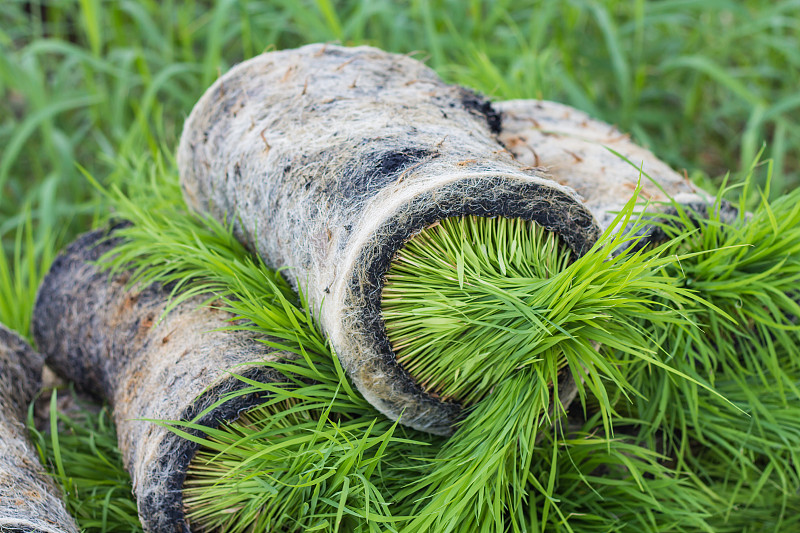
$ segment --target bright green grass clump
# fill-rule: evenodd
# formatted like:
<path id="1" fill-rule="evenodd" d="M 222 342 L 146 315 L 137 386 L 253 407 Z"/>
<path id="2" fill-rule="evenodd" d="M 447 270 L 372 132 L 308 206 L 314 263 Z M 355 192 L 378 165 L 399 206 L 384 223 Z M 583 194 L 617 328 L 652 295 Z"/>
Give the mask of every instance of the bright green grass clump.
<path id="1" fill-rule="evenodd" d="M 0 246 L 0 322 L 30 340 L 30 323 L 38 287 L 56 253 L 53 234 L 37 240 L 34 235 L 33 225 L 30 210 L 24 212 L 24 223 L 20 225 L 11 233 L 13 237 L 9 253 Z M 0 233 L 0 245 L 4 236 Z"/>
<path id="2" fill-rule="evenodd" d="M 740 215 L 731 221 L 721 213 L 722 192 L 707 217 L 699 218 L 676 204 L 677 214 L 660 225 L 668 236 L 684 234 L 685 238 L 671 247 L 670 253 L 681 254 L 681 261 L 669 266 L 673 274 L 680 274 L 681 284 L 709 302 L 709 306 L 684 308 L 700 326 L 699 330 L 681 330 L 670 327 L 652 331 L 663 346 L 675 356 L 670 359 L 670 366 L 695 374 L 712 385 L 732 380 L 755 381 L 777 393 L 787 405 L 800 394 L 795 382 L 800 372 L 800 201 L 800 189 L 770 202 L 763 196 L 758 206 L 750 213 L 746 212 L 746 199 L 751 182 L 749 178 L 743 185 L 737 208 Z M 682 383 L 683 388 L 669 400 L 660 398 L 658 403 L 651 406 L 662 418 L 647 417 L 657 423 L 673 414 L 685 402 L 699 394 L 692 383 Z M 634 378 L 643 388 L 658 379 L 644 373 Z M 693 408 L 690 417 L 695 426 L 699 415 Z M 686 428 L 680 427 L 670 433 L 684 433 Z M 689 233 L 682 228 L 694 228 Z"/>
<path id="3" fill-rule="evenodd" d="M 605 438 L 597 435 L 602 431 L 599 418 L 595 415 L 581 424 L 573 419 L 568 436 L 559 436 L 554 432 L 545 432 L 542 436 L 540 453 L 532 465 L 528 478 L 536 490 L 532 492 L 529 507 L 530 520 L 521 531 L 588 533 L 627 532 L 631 533 L 656 532 L 715 533 L 709 522 L 720 514 L 717 502 L 687 475 L 678 474 L 668 465 L 669 458 L 636 444 L 631 436 L 621 435 L 614 438 Z"/>
<path id="4" fill-rule="evenodd" d="M 535 302 L 530 298 L 570 263 L 570 250 L 561 244 L 557 236 L 534 223 L 518 219 L 467 217 L 445 219 L 412 238 L 393 261 L 382 294 L 382 311 L 388 335 L 399 362 L 429 393 L 469 405 L 485 397 L 504 377 L 541 361 L 541 348 L 530 342 L 533 336 L 544 331 L 544 323 L 537 318 L 546 302 Z"/>
<path id="5" fill-rule="evenodd" d="M 672 356 L 667 363 L 674 369 L 697 378 L 695 382 L 677 379 L 659 369 L 639 367 L 631 380 L 644 396 L 624 408 L 646 423 L 640 427 L 640 442 L 651 449 L 656 445 L 675 458 L 678 469 L 690 472 L 718 496 L 726 511 L 714 524 L 718 531 L 775 531 L 792 529 L 800 481 L 797 452 L 800 447 L 800 309 L 800 191 L 794 191 L 769 203 L 766 193 L 752 213 L 744 212 L 752 178 L 744 182 L 736 205 L 740 215 L 733 220 L 722 215 L 720 195 L 708 218 L 700 218 L 676 205 L 677 214 L 661 226 L 669 237 L 694 227 L 694 231 L 669 251 L 683 255 L 681 262 L 669 267 L 682 275 L 681 283 L 711 304 L 706 307 L 685 307 L 701 329 L 653 328 L 653 334 Z M 713 396 L 696 384 L 704 382 L 720 395 Z M 741 412 L 732 411 L 726 404 L 734 404 Z"/>
<path id="6" fill-rule="evenodd" d="M 423 513 L 409 525 L 421 531 L 500 531 L 525 529 L 531 515 L 545 523 L 551 506 L 549 489 L 532 483 L 528 475 L 541 452 L 536 440 L 542 432 L 564 432 L 559 420 L 565 415 L 559 383 L 571 379 L 582 402 L 590 396 L 598 402 L 607 435 L 611 435 L 612 395 L 636 394 L 625 378 L 626 365 L 650 365 L 666 369 L 659 348 L 653 344 L 641 322 L 651 325 L 679 324 L 687 327 L 691 324 L 673 311 L 677 304 L 691 302 L 691 293 L 677 287 L 677 280 L 664 273 L 662 268 L 676 259 L 659 257 L 664 247 L 647 252 L 631 252 L 636 228 L 618 233 L 617 227 L 627 227 L 635 203 L 632 199 L 614 225 L 587 254 L 573 261 L 557 237 L 533 223 L 512 219 L 471 217 L 446 219 L 415 236 L 402 248 L 386 276 L 382 306 L 387 332 L 401 364 L 430 392 L 471 406 L 454 436 L 443 445 L 431 473 L 402 493 L 423 496 L 416 508 Z M 536 491 L 547 497 L 541 510 L 532 505 Z M 629 250 L 614 257 L 609 251 L 622 247 Z M 673 305 L 653 304 L 654 299 L 668 299 Z"/>
<path id="7" fill-rule="evenodd" d="M 705 220 L 690 222 L 684 213 L 680 224 L 698 225 L 698 229 L 673 250 L 685 255 L 678 266 L 684 277 L 682 283 L 710 303 L 713 307 L 687 309 L 702 330 L 681 330 L 671 327 L 654 332 L 663 346 L 675 356 L 669 361 L 671 366 L 715 387 L 717 383 L 732 380 L 753 381 L 778 393 L 787 406 L 800 396 L 794 378 L 800 374 L 800 303 L 800 190 L 771 203 L 764 202 L 749 216 L 729 224 L 722 222 L 717 213 Z M 639 376 L 632 378 L 643 391 L 661 391 L 647 405 L 641 403 L 636 415 L 654 421 L 654 429 L 668 424 L 668 443 L 686 433 L 687 423 L 701 431 L 696 437 L 705 441 L 704 432 L 716 432 L 715 424 L 700 430 L 699 418 L 703 415 L 693 402 L 700 393 L 695 384 L 686 381 L 678 382 L 666 376 L 655 376 L 648 370 L 641 367 Z M 677 414 L 687 406 L 686 415 Z"/>
<path id="8" fill-rule="evenodd" d="M 336 357 L 307 355 L 302 360 L 269 365 L 286 374 L 287 382 L 281 385 L 253 383 L 252 390 L 269 396 L 267 403 L 248 412 L 231 424 L 216 430 L 203 429 L 209 437 L 196 440 L 203 445 L 190 465 L 184 487 L 184 504 L 189 522 L 203 531 L 238 532 L 282 531 L 322 531 L 363 532 L 396 531 L 396 525 L 401 519 L 393 515 L 392 496 L 407 480 L 406 470 L 420 469 L 419 457 L 425 457 L 427 448 L 437 438 L 398 427 L 397 423 L 380 416 L 362 397 L 349 388 Z M 185 424 L 173 424 L 172 429 L 180 433 Z"/>
<path id="9" fill-rule="evenodd" d="M 637 320 L 643 317 L 654 323 L 686 324 L 666 305 L 651 305 L 645 296 L 668 297 L 677 304 L 691 299 L 690 291 L 673 288 L 673 279 L 660 270 L 673 258 L 659 259 L 662 248 L 645 253 L 625 253 L 612 258 L 610 251 L 621 245 L 634 243 L 634 229 L 616 235 L 614 230 L 607 231 L 596 246 L 584 256 L 571 263 L 571 254 L 554 233 L 548 232 L 536 224 L 516 219 L 468 217 L 445 219 L 411 239 L 398 254 L 386 276 L 382 305 L 387 333 L 400 362 L 429 392 L 470 405 L 487 395 L 499 382 L 519 372 L 555 364 L 543 382 L 551 385 L 564 366 L 583 382 L 579 363 L 587 367 L 588 376 L 596 377 L 591 368 L 624 384 L 624 375 L 599 353 L 595 343 L 603 343 L 602 355 L 625 353 L 651 361 L 658 348 L 652 345 Z M 600 381 L 587 380 L 587 386 L 595 392 L 600 392 Z"/>

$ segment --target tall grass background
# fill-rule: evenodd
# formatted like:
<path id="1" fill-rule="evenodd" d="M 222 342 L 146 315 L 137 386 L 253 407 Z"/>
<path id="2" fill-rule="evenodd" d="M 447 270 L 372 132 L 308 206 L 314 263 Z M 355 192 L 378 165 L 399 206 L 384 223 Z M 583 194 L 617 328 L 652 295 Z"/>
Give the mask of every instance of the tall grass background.
<path id="1" fill-rule="evenodd" d="M 372 45 L 404 54 L 416 51 L 447 80 L 473 86 L 496 99 L 547 98 L 573 105 L 620 127 L 673 166 L 710 177 L 747 166 L 765 141 L 775 169 L 774 195 L 798 186 L 800 174 L 800 4 L 795 0 L 773 2 L 762 0 L 573 1 L 383 0 L 301 0 L 245 1 L 67 0 L 33 1 L 7 0 L 0 5 L 0 233 L 4 234 L 24 220 L 19 207 L 29 203 L 39 238 L 68 223 L 72 233 L 83 229 L 98 208 L 79 165 L 104 182 L 115 171 L 120 155 L 173 150 L 185 117 L 206 86 L 233 64 L 270 48 L 286 48 L 320 40 Z"/>
<path id="2" fill-rule="evenodd" d="M 353 0 L 195 1 L 7 0 L 0 3 L 0 275 L 0 321 L 27 335 L 36 286 L 58 248 L 110 212 L 108 197 L 97 193 L 87 174 L 103 186 L 136 187 L 135 180 L 146 180 L 151 161 L 170 161 L 185 117 L 207 86 L 230 66 L 265 50 L 321 41 L 374 45 L 394 52 L 414 53 L 448 80 L 480 89 L 494 99 L 545 98 L 567 103 L 616 125 L 661 158 L 711 190 L 718 187 L 725 172 L 744 173 L 763 147 L 762 160 L 771 160 L 770 197 L 775 198 L 800 184 L 800 1 L 730 0 L 599 1 L 467 0 Z M 101 457 L 114 457 L 110 426 L 105 418 L 91 423 L 64 423 L 62 435 L 41 435 L 37 442 L 48 461 L 84 441 L 104 446 Z M 125 492 L 117 489 L 105 502 L 105 515 L 93 516 L 85 528 L 113 531 L 108 519 L 110 508 L 130 512 L 130 506 L 113 500 Z M 57 460 L 64 479 L 80 479 L 81 472 L 70 472 L 72 462 Z M 765 185 L 766 165 L 755 170 L 755 185 Z M 748 204 L 758 205 L 757 186 Z"/>

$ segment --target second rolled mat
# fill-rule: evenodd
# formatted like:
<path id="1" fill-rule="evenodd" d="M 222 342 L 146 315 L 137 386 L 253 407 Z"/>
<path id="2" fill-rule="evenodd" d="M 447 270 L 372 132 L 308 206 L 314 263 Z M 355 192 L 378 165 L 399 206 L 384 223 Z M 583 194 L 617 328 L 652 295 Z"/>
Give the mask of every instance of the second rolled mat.
<path id="1" fill-rule="evenodd" d="M 74 521 L 65 508 L 61 491 L 45 472 L 28 438 L 25 423 L 28 406 L 33 400 L 41 385 L 43 358 L 20 337 L 0 323 L 0 531 L 35 533 L 77 533 L 78 529 Z"/>
<path id="2" fill-rule="evenodd" d="M 232 224 L 236 235 L 273 268 L 282 268 L 296 289 L 300 289 L 350 376 L 366 398 L 382 412 L 414 428 L 449 435 L 460 416 L 460 403 L 440 398 L 415 381 L 398 362 L 386 334 L 381 313 L 381 292 L 394 256 L 412 236 L 444 219 L 471 215 L 485 218 L 508 217 L 531 221 L 558 236 L 574 259 L 588 250 L 600 233 L 590 214 L 572 191 L 517 163 L 495 138 L 501 124 L 490 104 L 471 90 L 445 84 L 433 71 L 413 59 L 367 47 L 350 48 L 328 45 L 309 45 L 299 49 L 267 53 L 240 64 L 220 78 L 202 97 L 185 123 L 178 155 L 184 197 L 190 206 Z"/>
<path id="3" fill-rule="evenodd" d="M 678 205 L 692 217 L 706 218 L 712 209 L 719 209 L 718 217 L 728 223 L 736 218 L 738 210 L 725 201 L 715 208 L 716 196 L 703 190 L 674 170 L 648 150 L 632 142 L 629 136 L 611 125 L 592 118 L 584 112 L 563 104 L 541 100 L 513 100 L 493 103 L 501 118 L 501 131 L 498 137 L 519 162 L 538 169 L 558 183 L 576 189 L 604 230 L 635 192 L 640 179 L 639 201 L 650 202 L 649 211 L 673 215 Z M 653 241 L 663 237 L 655 225 L 650 230 Z"/>
<path id="4" fill-rule="evenodd" d="M 33 318 L 33 333 L 40 349 L 52 368 L 84 390 L 109 401 L 112 405 L 120 449 L 127 469 L 131 475 L 141 521 L 147 532 L 189 531 L 182 504 L 182 489 L 187 469 L 199 446 L 150 420 L 192 420 L 226 394 L 243 387 L 244 383 L 233 374 L 264 382 L 279 381 L 280 377 L 258 365 L 258 361 L 273 361 L 285 355 L 260 342 L 256 334 L 244 331 L 221 331 L 230 324 L 231 314 L 205 306 L 197 298 L 184 301 L 164 315 L 170 299 L 170 288 L 156 284 L 145 287 L 128 287 L 129 272 L 121 272 L 112 277 L 95 263 L 116 244 L 109 231 L 101 230 L 83 235 L 56 259 L 40 287 Z M 236 419 L 242 411 L 261 402 L 263 398 L 251 395 L 235 398 L 215 407 L 198 419 L 198 424 L 215 428 L 219 423 Z"/>

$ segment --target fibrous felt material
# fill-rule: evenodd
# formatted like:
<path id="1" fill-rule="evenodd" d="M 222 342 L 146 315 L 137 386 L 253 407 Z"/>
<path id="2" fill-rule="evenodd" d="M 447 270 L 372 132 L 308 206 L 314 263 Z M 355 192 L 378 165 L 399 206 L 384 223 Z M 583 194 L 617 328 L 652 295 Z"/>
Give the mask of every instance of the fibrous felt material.
<path id="1" fill-rule="evenodd" d="M 266 53 L 234 67 L 209 88 L 186 120 L 177 159 L 185 198 L 190 206 L 232 224 L 237 237 L 274 268 L 280 268 L 296 289 L 300 289 L 348 373 L 367 400 L 388 416 L 417 429 L 447 435 L 461 415 L 461 406 L 431 396 L 398 364 L 385 332 L 379 305 L 383 279 L 396 252 L 416 233 L 444 218 L 463 215 L 516 217 L 536 222 L 559 235 L 576 257 L 586 251 L 600 234 L 597 225 L 573 191 L 518 163 L 495 139 L 502 126 L 491 104 L 472 90 L 445 84 L 433 71 L 412 58 L 367 47 L 349 48 L 330 45 L 309 45 L 299 49 Z"/>
<path id="2" fill-rule="evenodd" d="M 0 532 L 55 533 L 77 533 L 78 529 L 73 519 L 68 513 L 64 504 L 62 491 L 45 472 L 29 439 L 25 422 L 29 405 L 40 389 L 43 364 L 43 357 L 37 353 L 18 335 L 0 324 Z"/>
<path id="3" fill-rule="evenodd" d="M 652 202 L 647 206 L 650 212 L 674 213 L 674 203 L 681 205 L 692 216 L 705 218 L 716 201 L 715 196 L 703 190 L 660 160 L 650 151 L 632 142 L 630 136 L 619 131 L 616 127 L 592 118 L 584 112 L 563 104 L 541 100 L 513 100 L 494 103 L 495 108 L 501 116 L 500 140 L 519 162 L 538 169 L 553 180 L 576 191 L 604 230 L 611 224 L 615 216 L 632 197 L 641 178 L 639 198 L 642 202 Z M 739 211 L 723 201 L 719 207 L 723 220 L 733 220 Z M 659 240 L 659 230 L 651 226 L 651 239 Z"/>
<path id="4" fill-rule="evenodd" d="M 114 247 L 116 241 L 106 229 L 84 234 L 55 260 L 38 293 L 33 322 L 34 336 L 50 367 L 76 384 L 78 388 L 110 402 L 125 466 L 131 475 L 142 525 L 147 532 L 190 531 L 182 508 L 182 488 L 187 469 L 199 446 L 151 420 L 188 421 L 211 427 L 236 419 L 242 411 L 263 401 L 260 395 L 243 395 L 215 407 L 201 417 L 196 417 L 225 395 L 247 386 L 233 374 L 264 382 L 282 381 L 280 375 L 258 364 L 287 355 L 265 346 L 257 334 L 246 331 L 220 331 L 231 326 L 232 315 L 205 305 L 196 298 L 184 301 L 165 314 L 170 298 L 170 288 L 155 284 L 145 287 L 129 286 L 130 273 L 122 272 L 112 275 L 101 270 L 96 262 Z"/>

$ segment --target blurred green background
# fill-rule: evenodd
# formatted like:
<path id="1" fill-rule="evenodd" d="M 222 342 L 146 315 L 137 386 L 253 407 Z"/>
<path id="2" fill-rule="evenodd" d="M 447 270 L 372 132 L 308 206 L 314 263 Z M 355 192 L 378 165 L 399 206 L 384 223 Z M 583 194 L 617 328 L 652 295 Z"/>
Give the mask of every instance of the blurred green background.
<path id="1" fill-rule="evenodd" d="M 447 80 L 475 87 L 494 99 L 545 98 L 571 104 L 620 127 L 672 165 L 711 187 L 728 171 L 746 170 L 765 144 L 762 160 L 773 160 L 772 197 L 800 183 L 800 1 L 661 0 L 657 1 L 416 0 L 408 2 L 386 0 L 158 1 L 45 0 L 41 1 L 4 0 L 0 5 L 0 229 L 4 252 L 0 267 L 0 319 L 24 330 L 34 282 L 56 249 L 107 209 L 86 175 L 103 184 L 124 183 L 146 160 L 174 151 L 184 118 L 206 87 L 231 65 L 267 49 L 291 47 L 317 41 L 368 44 L 403 53 L 415 51 Z"/>

